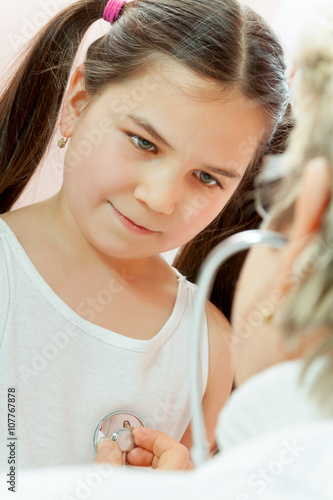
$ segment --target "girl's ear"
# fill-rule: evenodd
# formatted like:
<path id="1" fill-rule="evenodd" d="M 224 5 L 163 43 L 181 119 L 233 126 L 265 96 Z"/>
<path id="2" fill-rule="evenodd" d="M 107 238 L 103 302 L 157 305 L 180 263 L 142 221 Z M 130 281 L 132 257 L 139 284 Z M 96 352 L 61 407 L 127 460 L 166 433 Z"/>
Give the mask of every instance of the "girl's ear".
<path id="1" fill-rule="evenodd" d="M 85 89 L 83 65 L 80 65 L 76 70 L 71 78 L 70 85 L 64 100 L 62 115 L 60 125 L 62 135 L 66 137 L 72 137 L 76 123 L 88 99 L 88 95 Z"/>
<path id="2" fill-rule="evenodd" d="M 283 295 L 287 293 L 291 286 L 292 280 L 293 267 L 297 259 L 309 243 L 317 234 L 320 229 L 331 195 L 331 170 L 326 158 L 319 157 L 310 161 L 304 170 L 303 176 L 300 185 L 300 191 L 296 201 L 294 215 L 289 234 L 289 240 L 284 252 L 281 277 L 282 275 L 281 294 Z"/>

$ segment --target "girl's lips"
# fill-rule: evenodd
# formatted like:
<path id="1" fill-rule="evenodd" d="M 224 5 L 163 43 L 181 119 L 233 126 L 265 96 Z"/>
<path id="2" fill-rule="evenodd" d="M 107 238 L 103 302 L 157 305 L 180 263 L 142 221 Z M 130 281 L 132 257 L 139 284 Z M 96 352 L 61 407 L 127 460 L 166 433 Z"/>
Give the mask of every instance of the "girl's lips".
<path id="1" fill-rule="evenodd" d="M 126 217 L 115 208 L 111 202 L 110 203 L 117 217 L 122 223 L 126 228 L 133 232 L 140 234 L 147 234 L 145 235 L 152 234 L 156 234 L 157 232 L 156 231 L 152 231 L 144 227 L 136 225 L 135 223 Z"/>

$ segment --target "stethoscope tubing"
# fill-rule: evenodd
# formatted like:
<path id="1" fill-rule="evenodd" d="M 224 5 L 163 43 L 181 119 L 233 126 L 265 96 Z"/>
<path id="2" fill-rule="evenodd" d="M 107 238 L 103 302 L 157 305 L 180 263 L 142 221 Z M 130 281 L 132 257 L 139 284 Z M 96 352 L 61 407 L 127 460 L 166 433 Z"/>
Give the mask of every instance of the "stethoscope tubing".
<path id="1" fill-rule="evenodd" d="M 190 391 L 191 424 L 193 444 L 191 450 L 191 459 L 195 468 L 209 459 L 210 454 L 209 445 L 205 428 L 203 411 L 201 400 L 201 379 L 199 358 L 200 354 L 200 344 L 201 332 L 204 331 L 204 316 L 206 300 L 210 298 L 213 286 L 218 270 L 225 261 L 238 252 L 250 249 L 253 245 L 264 245 L 279 249 L 284 247 L 287 241 L 287 237 L 277 232 L 264 230 L 249 230 L 232 236 L 223 241 L 214 248 L 209 254 L 205 260 L 200 270 L 197 283 L 198 288 L 194 303 L 194 311 L 192 323 L 192 330 L 190 346 L 190 358 L 189 369 Z"/>

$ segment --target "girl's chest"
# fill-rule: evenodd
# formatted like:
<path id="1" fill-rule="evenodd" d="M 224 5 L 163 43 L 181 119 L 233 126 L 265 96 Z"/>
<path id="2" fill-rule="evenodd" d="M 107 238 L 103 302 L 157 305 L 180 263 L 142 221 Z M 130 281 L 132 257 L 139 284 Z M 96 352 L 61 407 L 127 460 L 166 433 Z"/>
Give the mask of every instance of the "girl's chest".
<path id="1" fill-rule="evenodd" d="M 175 303 L 176 297 L 160 290 L 139 290 L 117 284 L 116 286 L 112 286 L 112 280 L 105 286 L 87 287 L 82 287 L 80 291 L 72 294 L 71 290 L 61 290 L 59 293 L 63 301 L 68 305 L 82 318 L 104 328 L 129 337 L 144 340 L 150 339 L 156 335 L 162 328 L 172 314 Z"/>
<path id="2" fill-rule="evenodd" d="M 172 283 L 166 283 L 155 286 L 148 281 L 139 285 L 133 282 L 133 277 L 125 272 L 114 275 L 102 275 L 89 272 L 81 266 L 77 268 L 73 266 L 59 270 L 46 265 L 41 266 L 42 276 L 59 298 L 82 318 L 96 325 L 131 338 L 145 340 L 153 338 L 162 328 L 172 314 L 176 301 L 178 289 L 178 284 L 176 280 Z"/>

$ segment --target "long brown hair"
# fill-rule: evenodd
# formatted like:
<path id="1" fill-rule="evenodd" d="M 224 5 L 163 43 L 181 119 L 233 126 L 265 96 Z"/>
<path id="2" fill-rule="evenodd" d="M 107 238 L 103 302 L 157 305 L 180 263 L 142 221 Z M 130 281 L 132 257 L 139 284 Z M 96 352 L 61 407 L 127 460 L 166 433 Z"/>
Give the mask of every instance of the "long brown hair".
<path id="1" fill-rule="evenodd" d="M 263 107 L 271 118 L 267 136 L 268 142 L 274 141 L 277 129 L 283 120 L 288 100 L 288 92 L 282 48 L 276 36 L 263 19 L 251 9 L 242 5 L 236 0 L 135 0 L 125 5 L 119 18 L 112 26 L 106 35 L 93 42 L 88 49 L 84 69 L 86 90 L 92 99 L 111 84 L 129 79 L 144 71 L 149 61 L 156 61 L 160 57 L 168 57 L 179 62 L 222 88 L 235 88 Z M 107 0 L 80 0 L 66 8 L 52 19 L 27 46 L 25 58 L 6 87 L 0 99 L 0 213 L 8 211 L 19 197 L 44 155 L 53 135 L 73 62 L 83 36 L 92 23 L 101 18 Z M 237 194 L 222 215 L 220 227 L 239 224 Z M 185 248 L 176 265 L 191 279 L 197 275 L 195 271 L 188 274 L 189 258 Z M 257 170 L 263 150 L 249 168 L 238 194 L 247 187 L 252 174 Z M 202 233 L 191 245 L 201 261 L 205 253 L 202 248 Z M 203 234 L 214 241 L 210 229 Z"/>

